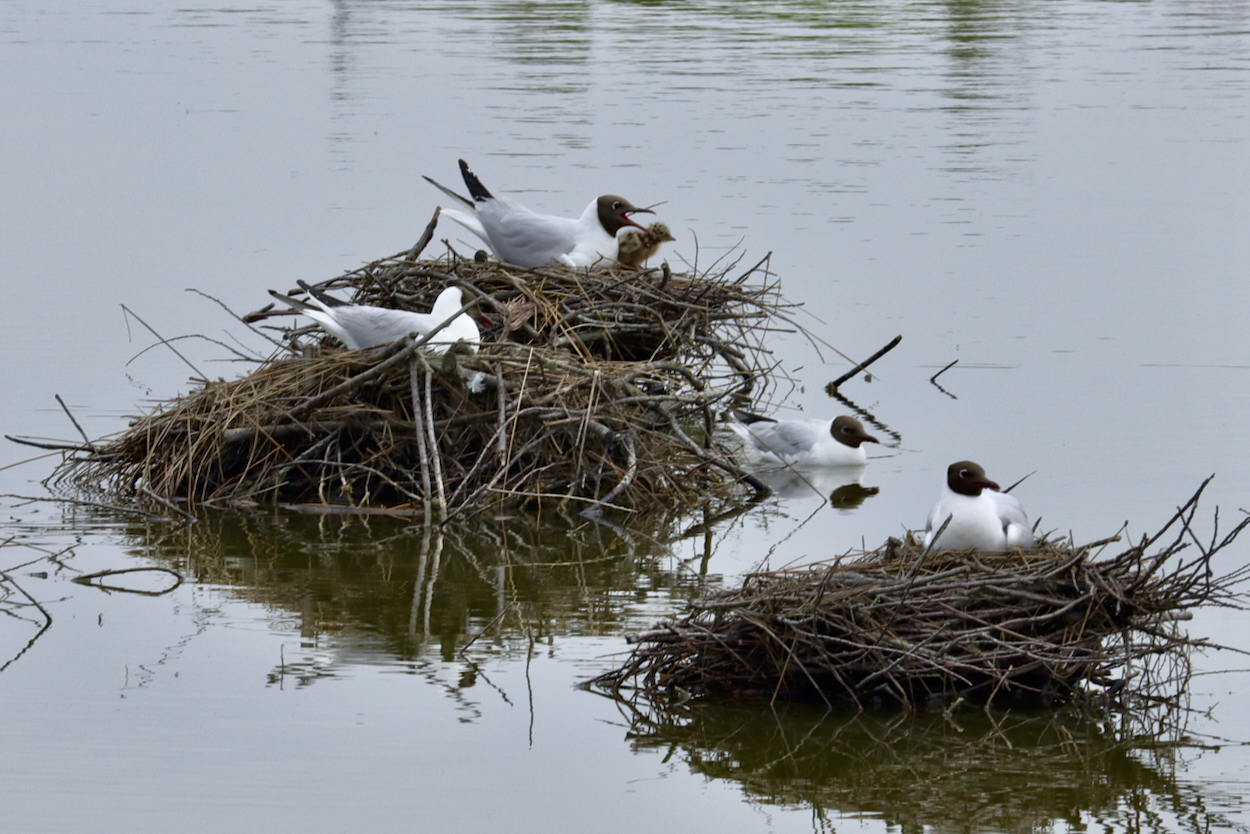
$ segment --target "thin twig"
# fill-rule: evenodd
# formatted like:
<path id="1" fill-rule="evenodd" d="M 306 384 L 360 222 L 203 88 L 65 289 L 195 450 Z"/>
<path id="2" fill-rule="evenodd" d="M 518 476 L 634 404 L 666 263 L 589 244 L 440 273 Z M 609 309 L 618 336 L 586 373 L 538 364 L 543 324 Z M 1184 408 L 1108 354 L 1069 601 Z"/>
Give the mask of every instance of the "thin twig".
<path id="1" fill-rule="evenodd" d="M 59 394 L 54 394 L 54 396 L 73 424 L 83 438 L 86 445 L 89 450 L 94 452 L 95 448 L 92 442 L 73 415 Z"/>
<path id="2" fill-rule="evenodd" d="M 208 377 L 200 371 L 167 340 L 158 333 L 140 317 L 122 303 L 121 308 L 130 316 L 132 316 L 157 338 L 160 344 L 164 344 L 177 356 L 194 371 L 199 379 L 203 381 L 207 381 Z"/>

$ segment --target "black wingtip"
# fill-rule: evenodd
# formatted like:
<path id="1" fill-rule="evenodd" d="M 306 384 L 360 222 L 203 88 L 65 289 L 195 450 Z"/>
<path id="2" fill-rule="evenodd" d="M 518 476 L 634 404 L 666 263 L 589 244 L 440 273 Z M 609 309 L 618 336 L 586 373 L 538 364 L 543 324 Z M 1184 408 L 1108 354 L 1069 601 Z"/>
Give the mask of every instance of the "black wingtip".
<path id="1" fill-rule="evenodd" d="M 749 425 L 753 423 L 762 422 L 778 422 L 774 419 L 742 410 L 734 409 L 730 412 L 738 421 L 745 425 Z"/>
<path id="2" fill-rule="evenodd" d="M 349 303 L 329 295 L 319 288 L 313 287 L 302 280 L 297 280 L 297 285 L 311 296 L 324 304 L 328 307 L 348 306 Z"/>
<path id="3" fill-rule="evenodd" d="M 493 198 L 493 196 L 485 187 L 471 170 L 465 160 L 458 160 L 464 181 L 474 201 L 478 202 Z"/>

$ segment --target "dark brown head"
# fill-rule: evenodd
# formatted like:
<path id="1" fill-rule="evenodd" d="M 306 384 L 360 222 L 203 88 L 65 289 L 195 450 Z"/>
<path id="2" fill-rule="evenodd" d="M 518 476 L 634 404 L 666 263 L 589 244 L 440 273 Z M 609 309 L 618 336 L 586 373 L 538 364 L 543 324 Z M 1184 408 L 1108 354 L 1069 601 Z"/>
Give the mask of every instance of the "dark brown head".
<path id="1" fill-rule="evenodd" d="M 858 419 L 848 416 L 839 416 L 832 421 L 830 432 L 835 440 L 851 448 L 858 448 L 863 442 L 880 443 L 877 439 L 866 433 L 862 424 Z"/>
<path id="2" fill-rule="evenodd" d="M 1000 485 L 988 479 L 983 468 L 974 462 L 965 460 L 954 463 L 948 467 L 947 480 L 947 485 L 953 492 L 973 497 L 979 496 L 985 488 L 1000 492 Z"/>
<path id="3" fill-rule="evenodd" d="M 598 198 L 598 215 L 601 224 L 608 234 L 614 237 L 619 230 L 626 226 L 631 226 L 645 230 L 645 228 L 631 219 L 628 215 L 641 212 L 654 214 L 651 210 L 638 208 L 622 197 L 614 195 L 605 195 Z"/>

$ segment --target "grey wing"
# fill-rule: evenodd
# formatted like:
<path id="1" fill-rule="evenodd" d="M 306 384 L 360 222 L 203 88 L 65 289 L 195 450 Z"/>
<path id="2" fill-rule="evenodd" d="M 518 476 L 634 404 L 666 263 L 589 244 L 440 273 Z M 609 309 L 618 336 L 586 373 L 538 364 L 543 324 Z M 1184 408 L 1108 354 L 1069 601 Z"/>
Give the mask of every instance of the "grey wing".
<path id="1" fill-rule="evenodd" d="M 935 537 L 947 522 L 948 518 L 953 521 L 953 510 L 947 505 L 945 500 L 939 499 L 927 517 L 924 535 L 922 541 L 923 545 L 926 549 L 935 544 Z M 949 542 L 948 532 L 950 528 L 942 532 L 942 537 L 936 540 L 936 546 L 940 549 L 947 549 L 943 542 Z"/>
<path id="2" fill-rule="evenodd" d="M 1027 515 L 1016 498 L 1009 494 L 998 492 L 991 492 L 998 516 L 1002 523 L 1008 539 L 1008 545 L 1019 545 L 1026 546 L 1032 544 L 1033 538 Z"/>
<path id="3" fill-rule="evenodd" d="M 931 534 L 946 520 L 942 515 L 943 509 L 942 502 L 939 501 L 931 510 L 926 520 L 925 529 L 925 534 L 926 542 Z"/>
<path id="4" fill-rule="evenodd" d="M 478 216 L 497 255 L 506 262 L 526 268 L 542 266 L 573 249 L 576 243 L 577 221 L 569 219 L 538 214 L 520 205 L 496 198 L 479 207 Z"/>
<path id="5" fill-rule="evenodd" d="M 767 450 L 781 458 L 792 457 L 807 453 L 812 449 L 820 435 L 822 424 L 814 425 L 805 421 L 782 421 L 780 422 L 755 425 L 751 428 L 761 441 L 767 443 Z"/>
<path id="6" fill-rule="evenodd" d="M 440 214 L 449 218 L 456 222 L 478 237 L 489 247 L 494 250 L 492 243 L 479 217 L 474 213 L 464 212 L 454 209 L 443 209 Z"/>
<path id="7" fill-rule="evenodd" d="M 352 348 L 365 348 L 394 341 L 414 332 L 424 336 L 436 322 L 430 322 L 427 315 L 412 312 L 360 305 L 350 305 L 332 308 L 327 314 L 332 316 L 339 327 L 349 337 L 343 340 Z"/>

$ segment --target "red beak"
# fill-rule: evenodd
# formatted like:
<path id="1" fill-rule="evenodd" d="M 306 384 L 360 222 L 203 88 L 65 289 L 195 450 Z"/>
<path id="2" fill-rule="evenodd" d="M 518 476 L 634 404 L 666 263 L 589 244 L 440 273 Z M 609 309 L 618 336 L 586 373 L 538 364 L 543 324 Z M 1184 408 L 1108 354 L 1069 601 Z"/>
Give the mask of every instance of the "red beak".
<path id="1" fill-rule="evenodd" d="M 646 231 L 646 228 L 637 223 L 627 215 L 640 212 L 654 214 L 652 210 L 641 208 L 636 208 L 634 209 L 629 209 L 621 212 L 621 218 L 624 223 Z"/>

